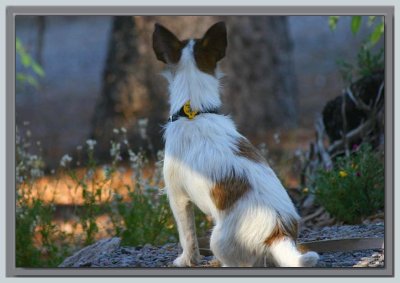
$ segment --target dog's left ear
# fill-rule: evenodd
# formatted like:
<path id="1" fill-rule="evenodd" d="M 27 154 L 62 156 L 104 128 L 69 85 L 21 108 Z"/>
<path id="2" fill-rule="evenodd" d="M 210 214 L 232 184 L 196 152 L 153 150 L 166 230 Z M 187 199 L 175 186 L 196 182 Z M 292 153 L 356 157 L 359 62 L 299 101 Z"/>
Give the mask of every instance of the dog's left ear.
<path id="1" fill-rule="evenodd" d="M 215 70 L 217 62 L 222 59 L 225 55 L 227 44 L 227 34 L 226 27 L 224 22 L 218 22 L 209 28 L 203 37 L 198 41 L 194 47 L 194 53 L 197 65 L 201 70 L 206 72 L 211 73 Z"/>
<path id="2" fill-rule="evenodd" d="M 171 32 L 167 28 L 157 23 L 155 25 L 155 29 L 153 33 L 153 49 L 156 55 L 157 59 L 166 63 L 170 63 L 175 64 L 179 62 L 181 54 L 181 51 L 184 46 L 182 42 Z"/>

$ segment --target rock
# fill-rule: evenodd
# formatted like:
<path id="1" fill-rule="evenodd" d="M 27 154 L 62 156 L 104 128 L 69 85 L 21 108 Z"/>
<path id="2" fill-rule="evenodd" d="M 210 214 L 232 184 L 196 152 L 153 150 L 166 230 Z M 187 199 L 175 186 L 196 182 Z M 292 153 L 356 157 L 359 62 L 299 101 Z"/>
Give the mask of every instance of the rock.
<path id="1" fill-rule="evenodd" d="M 121 240 L 120 238 L 115 237 L 113 238 L 103 239 L 91 245 L 86 247 L 67 258 L 58 266 L 61 267 L 88 267 L 92 266 L 92 263 L 96 261 L 101 256 L 110 254 L 119 248 Z"/>

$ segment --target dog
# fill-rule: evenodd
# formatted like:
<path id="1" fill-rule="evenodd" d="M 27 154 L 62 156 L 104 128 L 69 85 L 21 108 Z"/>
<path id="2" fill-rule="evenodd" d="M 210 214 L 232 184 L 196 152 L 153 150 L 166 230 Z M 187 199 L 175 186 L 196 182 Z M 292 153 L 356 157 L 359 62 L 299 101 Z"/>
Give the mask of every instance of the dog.
<path id="1" fill-rule="evenodd" d="M 231 118 L 218 112 L 221 106 L 220 93 L 220 79 L 222 75 L 217 64 L 225 55 L 227 44 L 227 34 L 225 22 L 218 22 L 209 28 L 201 39 L 180 40 L 166 28 L 156 22 L 153 34 L 153 48 L 157 59 L 165 63 L 167 68 L 163 73 L 169 84 L 170 118 L 164 129 L 165 151 L 163 171 L 167 195 L 178 229 L 180 242 L 183 252 L 172 263 L 178 267 L 194 266 L 199 263 L 200 257 L 194 222 L 193 203 L 206 214 L 212 217 L 214 224 L 210 240 L 210 248 L 216 258 L 225 267 L 242 267 L 267 266 L 292 267 L 308 267 L 315 266 L 318 260 L 318 254 L 312 251 L 302 253 L 296 244 L 299 216 L 285 189 L 267 162 L 256 148 L 243 136 L 238 132 Z"/>

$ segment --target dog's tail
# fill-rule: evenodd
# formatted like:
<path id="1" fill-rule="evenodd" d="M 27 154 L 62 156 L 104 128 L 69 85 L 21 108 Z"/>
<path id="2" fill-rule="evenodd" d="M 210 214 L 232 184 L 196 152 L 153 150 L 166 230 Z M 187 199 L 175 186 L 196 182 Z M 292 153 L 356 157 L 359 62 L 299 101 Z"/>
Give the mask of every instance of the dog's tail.
<path id="1" fill-rule="evenodd" d="M 317 264 L 319 257 L 315 252 L 306 250 L 304 246 L 296 245 L 296 240 L 298 232 L 298 221 L 294 218 L 289 218 L 289 220 L 285 220 L 279 218 L 275 227 L 265 241 L 265 243 L 275 262 L 278 266 L 287 267 L 311 267 Z"/>
<path id="2" fill-rule="evenodd" d="M 286 237 L 278 239 L 269 246 L 269 251 L 273 257 L 275 264 L 280 267 L 311 267 L 315 266 L 318 262 L 319 256 L 316 252 L 310 251 L 305 251 L 301 246 L 297 246 L 294 239 L 289 237 Z"/>
<path id="3" fill-rule="evenodd" d="M 303 254 L 302 254 L 299 260 L 299 266 L 302 267 L 313 267 L 317 264 L 319 259 L 319 255 L 316 252 L 310 251 Z"/>

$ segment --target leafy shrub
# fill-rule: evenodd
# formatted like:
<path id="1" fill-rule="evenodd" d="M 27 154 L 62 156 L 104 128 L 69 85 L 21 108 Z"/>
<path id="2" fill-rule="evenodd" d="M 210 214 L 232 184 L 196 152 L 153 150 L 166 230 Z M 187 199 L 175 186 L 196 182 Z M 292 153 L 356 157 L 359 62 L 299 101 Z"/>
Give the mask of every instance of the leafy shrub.
<path id="1" fill-rule="evenodd" d="M 329 171 L 320 170 L 316 178 L 316 199 L 330 214 L 338 219 L 347 223 L 355 223 L 360 222 L 362 218 L 373 214 L 384 207 L 384 167 L 381 161 L 369 145 L 364 144 L 348 157 L 340 157 L 337 159 L 333 169 Z"/>

